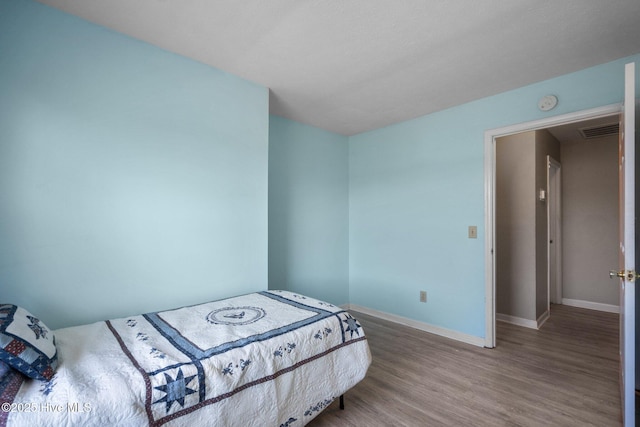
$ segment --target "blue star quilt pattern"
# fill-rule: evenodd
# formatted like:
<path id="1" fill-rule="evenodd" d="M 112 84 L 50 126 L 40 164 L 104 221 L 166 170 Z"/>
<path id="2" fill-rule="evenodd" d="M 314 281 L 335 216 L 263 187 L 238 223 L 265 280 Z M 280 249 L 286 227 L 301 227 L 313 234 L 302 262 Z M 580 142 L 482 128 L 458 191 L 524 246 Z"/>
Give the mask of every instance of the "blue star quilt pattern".
<path id="1" fill-rule="evenodd" d="M 116 425 L 141 425 L 160 426 L 203 425 L 248 426 L 280 425 L 301 426 L 306 424 L 331 402 L 363 378 L 371 361 L 365 334 L 359 322 L 347 311 L 325 302 L 287 291 L 265 291 L 194 306 L 124 318 L 56 331 L 59 352 L 60 366 L 45 394 L 42 387 L 16 395 L 17 399 L 57 403 L 73 395 L 80 405 L 91 407 L 90 413 L 62 411 L 61 418 L 51 423 L 45 415 L 9 414 L 9 423 L 28 420 L 39 425 L 81 424 L 90 426 L 93 419 Z M 83 375 L 91 376 L 90 385 L 81 384 L 83 392 L 77 395 L 70 380 Z M 95 346 L 88 355 L 77 354 L 88 347 Z"/>

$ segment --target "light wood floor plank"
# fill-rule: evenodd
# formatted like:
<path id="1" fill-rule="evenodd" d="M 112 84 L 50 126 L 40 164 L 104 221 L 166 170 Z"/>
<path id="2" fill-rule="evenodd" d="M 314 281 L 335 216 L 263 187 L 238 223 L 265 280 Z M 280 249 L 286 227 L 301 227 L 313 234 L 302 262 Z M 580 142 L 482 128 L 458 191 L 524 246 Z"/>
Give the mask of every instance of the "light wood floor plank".
<path id="1" fill-rule="evenodd" d="M 499 322 L 497 326 L 497 348 L 483 349 L 356 312 L 352 313 L 364 327 L 374 359 L 366 378 L 345 395 L 345 411 L 340 411 L 336 401 L 308 425 L 313 427 L 346 426 L 575 426 L 621 426 L 621 419 L 618 377 L 618 315 L 560 305 L 552 306 L 552 316 L 539 331 Z"/>

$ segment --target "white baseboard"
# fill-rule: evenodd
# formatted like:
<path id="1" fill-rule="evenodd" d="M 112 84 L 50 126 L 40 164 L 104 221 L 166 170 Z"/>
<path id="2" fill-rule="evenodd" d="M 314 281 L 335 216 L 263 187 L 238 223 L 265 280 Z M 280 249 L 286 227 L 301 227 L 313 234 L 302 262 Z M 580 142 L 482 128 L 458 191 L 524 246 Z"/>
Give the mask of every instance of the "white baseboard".
<path id="1" fill-rule="evenodd" d="M 496 313 L 496 321 L 499 321 L 512 324 L 529 328 L 534 329 L 538 329 L 539 327 L 537 321 L 532 320 L 514 316 L 504 314 L 500 313 Z"/>
<path id="2" fill-rule="evenodd" d="M 550 312 L 551 311 L 547 310 L 538 318 L 536 322 L 537 324 L 537 329 L 540 329 L 544 324 L 550 317 Z"/>
<path id="3" fill-rule="evenodd" d="M 619 306 L 615 305 L 599 303 L 592 302 L 588 301 L 562 298 L 562 304 L 575 307 L 596 310 L 605 312 L 616 313 L 620 312 Z"/>
<path id="4" fill-rule="evenodd" d="M 340 307 L 348 310 L 352 310 L 389 321 L 407 326 L 430 333 L 459 341 L 481 347 L 485 347 L 485 339 L 482 337 L 478 337 L 433 325 L 423 322 L 384 312 L 357 305 L 353 304 L 346 304 Z"/>

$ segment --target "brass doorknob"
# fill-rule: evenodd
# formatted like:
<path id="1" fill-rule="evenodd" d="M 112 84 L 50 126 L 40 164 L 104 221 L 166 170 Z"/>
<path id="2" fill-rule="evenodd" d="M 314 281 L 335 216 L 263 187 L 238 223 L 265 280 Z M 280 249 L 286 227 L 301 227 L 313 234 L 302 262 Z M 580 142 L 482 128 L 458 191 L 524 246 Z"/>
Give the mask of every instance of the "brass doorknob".
<path id="1" fill-rule="evenodd" d="M 624 271 L 610 270 L 609 275 L 610 278 L 612 279 L 617 277 L 620 278 L 625 278 L 626 276 L 625 272 Z"/>
<path id="2" fill-rule="evenodd" d="M 610 278 L 614 278 L 616 277 L 620 278 L 625 279 L 630 282 L 635 282 L 636 278 L 640 277 L 636 272 L 632 270 L 626 271 L 624 270 L 620 271 L 614 270 L 610 270 L 609 274 Z"/>

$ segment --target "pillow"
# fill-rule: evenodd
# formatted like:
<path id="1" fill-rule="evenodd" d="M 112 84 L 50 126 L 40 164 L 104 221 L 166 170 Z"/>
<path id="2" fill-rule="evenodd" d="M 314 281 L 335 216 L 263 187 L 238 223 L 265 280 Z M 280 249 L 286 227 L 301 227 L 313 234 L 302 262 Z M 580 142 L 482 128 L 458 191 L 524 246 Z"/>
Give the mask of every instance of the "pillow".
<path id="1" fill-rule="evenodd" d="M 48 381 L 53 376 L 57 363 L 57 354 L 54 334 L 37 318 L 21 307 L 9 304 L 0 304 L 0 360 L 28 377 Z"/>

